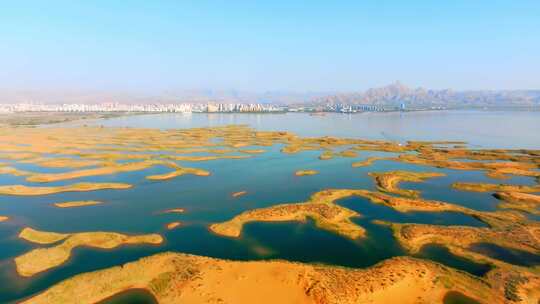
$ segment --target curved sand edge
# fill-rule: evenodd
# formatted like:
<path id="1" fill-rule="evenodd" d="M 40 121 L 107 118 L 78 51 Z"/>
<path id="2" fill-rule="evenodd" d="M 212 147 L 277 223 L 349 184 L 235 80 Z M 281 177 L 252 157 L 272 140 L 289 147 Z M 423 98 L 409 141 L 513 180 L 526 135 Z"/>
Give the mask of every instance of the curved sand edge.
<path id="1" fill-rule="evenodd" d="M 25 240 L 33 243 L 42 244 L 51 244 L 67 238 L 71 234 L 51 232 L 37 230 L 30 227 L 26 227 L 19 233 L 18 237 Z"/>
<path id="2" fill-rule="evenodd" d="M 124 183 L 77 183 L 73 184 L 61 186 L 41 187 L 27 186 L 23 185 L 12 185 L 0 186 L 0 195 L 34 196 L 41 195 L 46 195 L 59 193 L 64 192 L 80 192 L 102 190 L 106 190 L 127 189 L 132 187 L 132 185 Z"/>
<path id="3" fill-rule="evenodd" d="M 264 222 L 297 221 L 305 221 L 309 218 L 314 220 L 317 227 L 354 239 L 365 235 L 365 230 L 351 221 L 350 218 L 359 216 L 359 214 L 351 210 L 337 205 L 324 203 L 316 203 L 306 202 L 308 203 L 287 204 L 277 205 L 266 208 L 250 210 L 244 212 L 230 220 L 222 223 L 216 223 L 209 226 L 210 230 L 215 233 L 220 235 L 232 237 L 239 237 L 243 228 L 244 224 L 257 221 Z"/>
<path id="4" fill-rule="evenodd" d="M 502 184 L 478 183 L 457 182 L 452 184 L 452 187 L 458 190 L 464 191 L 483 192 L 523 192 L 527 193 L 534 192 L 540 192 L 540 185 L 532 186 L 524 185 Z"/>
<path id="5" fill-rule="evenodd" d="M 319 171 L 315 170 L 299 170 L 295 172 L 295 176 L 304 176 L 315 175 L 319 173 Z"/>
<path id="6" fill-rule="evenodd" d="M 174 178 L 183 175 L 190 174 L 198 176 L 209 176 L 210 172 L 202 169 L 192 168 L 186 168 L 178 167 L 176 170 L 168 173 L 147 176 L 146 179 L 153 180 L 166 180 Z"/>
<path id="7" fill-rule="evenodd" d="M 379 173 L 373 172 L 369 173 L 369 176 L 373 177 L 377 186 L 377 189 L 381 191 L 400 195 L 415 198 L 420 196 L 420 191 L 416 190 L 402 189 L 398 187 L 401 182 L 423 182 L 427 179 L 432 178 L 446 176 L 442 173 L 430 172 L 423 172 L 403 171 L 399 171 L 392 171 Z"/>
<path id="8" fill-rule="evenodd" d="M 34 249 L 15 258 L 16 269 L 18 274 L 25 277 L 29 277 L 60 265 L 67 261 L 71 256 L 72 250 L 77 247 L 82 246 L 106 249 L 111 249 L 126 244 L 148 244 L 157 245 L 163 243 L 163 238 L 158 234 L 132 235 L 134 236 L 111 232 L 86 232 L 67 234 L 59 234 L 51 232 L 44 232 L 28 228 L 24 228 L 19 237 L 35 243 L 48 244 L 64 240 L 56 246 Z"/>
<path id="9" fill-rule="evenodd" d="M 499 208 L 508 209 L 512 209 L 529 213 L 537 215 L 540 215 L 540 209 L 539 211 L 540 203 L 540 195 L 531 194 L 527 193 L 515 192 L 498 192 L 492 195 L 500 200 L 504 201 L 498 205 Z"/>
<path id="10" fill-rule="evenodd" d="M 235 198 L 246 195 L 248 192 L 244 190 L 242 191 L 240 191 L 231 193 L 231 195 L 234 199 Z"/>
<path id="11" fill-rule="evenodd" d="M 366 269 L 353 269 L 331 266 L 320 266 L 282 261 L 232 261 L 178 253 L 161 253 L 133 262 L 103 270 L 76 275 L 23 302 L 28 304 L 55 303 L 95 303 L 126 290 L 137 288 L 144 288 L 154 295 L 160 303 L 209 303 L 219 299 L 224 303 L 236 303 L 240 304 L 255 303 L 338 303 L 348 304 L 359 303 L 441 303 L 444 296 L 448 291 L 457 291 L 485 303 L 505 303 L 505 285 L 512 284 L 516 292 L 524 296 L 526 301 L 532 303 L 538 300 L 533 291 L 540 287 L 540 280 L 538 276 L 528 273 L 521 274 L 524 280 L 516 281 L 510 274 L 493 270 L 487 279 L 480 279 L 433 262 L 407 257 L 397 257 L 386 260 Z"/>
<path id="12" fill-rule="evenodd" d="M 400 212 L 417 211 L 453 211 L 476 216 L 479 212 L 459 206 L 443 202 L 430 200 L 396 197 L 382 193 L 365 190 L 347 189 L 328 189 L 314 193 L 307 202 L 274 205 L 269 207 L 249 210 L 243 212 L 227 221 L 210 225 L 208 229 L 217 234 L 230 237 L 239 237 L 245 223 L 254 222 L 304 221 L 309 218 L 313 219 L 317 227 L 352 239 L 365 236 L 365 229 L 354 223 L 350 219 L 361 215 L 356 212 L 334 203 L 338 200 L 346 197 L 357 196 L 366 198 L 373 203 L 387 206 Z"/>
<path id="13" fill-rule="evenodd" d="M 513 221 L 509 219 L 505 221 L 499 221 L 497 225 L 489 228 L 461 226 L 441 226 L 425 224 L 401 223 L 393 223 L 381 221 L 374 221 L 375 223 L 389 226 L 393 231 L 394 236 L 401 245 L 411 254 L 418 253 L 422 247 L 428 244 L 437 244 L 445 246 L 452 252 L 458 255 L 475 260 L 482 263 L 487 262 L 507 268 L 515 267 L 500 260 L 494 259 L 484 254 L 473 252 L 469 248 L 472 244 L 479 243 L 490 243 L 503 247 L 515 249 L 537 254 L 540 250 L 540 245 L 537 240 L 540 227 L 538 224 L 524 225 L 517 220 Z"/>
<path id="14" fill-rule="evenodd" d="M 166 229 L 171 230 L 176 228 L 182 225 L 182 222 L 178 221 L 174 221 L 176 222 L 171 222 L 167 224 L 166 225 Z"/>
<path id="15" fill-rule="evenodd" d="M 91 206 L 103 204 L 103 202 L 99 201 L 92 201 L 88 200 L 90 201 L 72 201 L 66 202 L 56 203 L 52 204 L 56 207 L 61 208 L 71 208 L 78 207 Z"/>

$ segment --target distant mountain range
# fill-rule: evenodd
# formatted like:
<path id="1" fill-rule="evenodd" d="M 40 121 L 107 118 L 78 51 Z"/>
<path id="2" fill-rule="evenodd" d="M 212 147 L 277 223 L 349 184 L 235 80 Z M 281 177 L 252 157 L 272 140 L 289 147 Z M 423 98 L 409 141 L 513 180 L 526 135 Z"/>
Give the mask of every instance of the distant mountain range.
<path id="1" fill-rule="evenodd" d="M 455 91 L 451 89 L 439 90 L 432 90 L 421 88 L 410 88 L 399 82 L 384 87 L 368 89 L 364 92 L 341 93 L 317 98 L 312 101 L 316 104 L 359 104 L 389 106 L 398 106 L 403 103 L 408 106 L 418 107 L 517 107 L 540 106 L 540 90 L 503 90 Z"/>
<path id="2" fill-rule="evenodd" d="M 390 106 L 398 106 L 403 103 L 408 107 L 540 107 L 540 90 L 496 90 L 456 91 L 451 89 L 435 90 L 420 88 L 409 88 L 398 81 L 387 86 L 369 89 L 364 91 L 342 93 L 314 92 L 269 91 L 261 93 L 232 90 L 189 90 L 169 91 L 159 94 L 128 92 L 82 91 L 46 91 L 28 90 L 24 91 L 6 90 L 0 90 L 0 103 L 24 103 L 28 102 L 41 103 L 104 103 L 109 102 L 128 103 L 205 103 L 209 102 L 232 103 L 269 103 L 287 105 L 312 105 L 341 104 L 352 105 L 356 104 Z"/>

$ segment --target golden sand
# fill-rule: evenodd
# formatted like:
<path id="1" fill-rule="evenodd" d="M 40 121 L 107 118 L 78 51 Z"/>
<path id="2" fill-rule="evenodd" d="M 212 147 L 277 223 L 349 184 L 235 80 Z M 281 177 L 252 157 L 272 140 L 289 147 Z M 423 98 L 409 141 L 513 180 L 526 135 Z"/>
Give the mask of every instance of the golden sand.
<path id="1" fill-rule="evenodd" d="M 485 192 L 540 192 L 540 185 L 535 186 L 519 185 L 499 184 L 477 183 L 470 183 L 459 182 L 452 184 L 453 188 L 464 191 Z"/>
<path id="2" fill-rule="evenodd" d="M 39 187 L 20 185 L 14 185 L 0 186 L 0 195 L 7 195 L 30 196 L 45 195 L 58 193 L 65 192 L 80 192 L 101 190 L 114 189 L 126 189 L 131 188 L 131 184 L 119 183 L 78 183 L 64 186 Z"/>
<path id="3" fill-rule="evenodd" d="M 218 234 L 233 237 L 239 237 L 245 223 L 253 222 L 290 221 L 304 221 L 309 218 L 313 219 L 317 227 L 351 238 L 364 237 L 365 229 L 351 222 L 350 218 L 360 215 L 351 210 L 335 204 L 336 200 L 352 196 L 359 196 L 367 198 L 373 203 L 385 205 L 401 212 L 418 211 L 452 211 L 470 214 L 477 214 L 474 210 L 442 202 L 429 200 L 394 197 L 381 193 L 366 190 L 344 189 L 328 189 L 313 194 L 307 202 L 275 205 L 266 208 L 256 209 L 246 211 L 225 222 L 212 224 L 209 229 Z"/>
<path id="4" fill-rule="evenodd" d="M 314 220 L 316 226 L 324 230 L 327 230 L 353 239 L 359 237 L 364 236 L 365 230 L 361 227 L 353 223 L 350 218 L 359 216 L 359 214 L 349 209 L 333 204 L 310 202 L 304 203 L 275 205 L 265 208 L 246 211 L 226 222 L 213 224 L 210 227 L 211 231 L 221 235 L 232 237 L 239 237 L 243 228 L 244 224 L 257 221 L 266 222 L 295 221 L 305 221 L 309 218 Z"/>
<path id="5" fill-rule="evenodd" d="M 71 202 L 54 203 L 54 206 L 61 208 L 69 208 L 76 207 L 91 206 L 96 205 L 103 204 L 103 202 L 97 201 L 69 201 Z"/>
<path id="6" fill-rule="evenodd" d="M 138 235 L 132 236 L 111 232 L 87 232 L 67 234 L 60 234 L 48 232 L 37 231 L 30 228 L 26 228 L 20 233 L 19 237 L 32 242 L 43 244 L 49 244 L 63 240 L 62 242 L 54 246 L 34 249 L 22 255 L 15 258 L 16 271 L 22 276 L 28 277 L 58 266 L 64 263 L 69 259 L 74 248 L 82 246 L 106 249 L 111 249 L 126 244 L 151 244 L 156 245 L 163 242 L 163 238 L 157 234 Z"/>
<path id="7" fill-rule="evenodd" d="M 17 176 L 27 176 L 31 174 L 32 174 L 32 172 L 24 171 L 25 170 L 20 170 L 16 168 L 8 166 L 4 166 L 0 167 L 0 174 L 7 174 Z"/>
<path id="8" fill-rule="evenodd" d="M 370 157 L 366 159 L 365 160 L 352 163 L 352 167 L 365 167 L 370 166 L 374 163 L 373 162 L 380 160 L 386 160 L 389 158 L 381 157 Z"/>
<path id="9" fill-rule="evenodd" d="M 320 160 L 329 160 L 333 158 L 334 156 L 333 152 L 331 151 L 324 151 L 319 157 Z"/>
<path id="10" fill-rule="evenodd" d="M 299 170 L 295 172 L 296 177 L 297 176 L 300 176 L 315 175 L 319 173 L 317 170 Z"/>
<path id="11" fill-rule="evenodd" d="M 67 238 L 69 234 L 50 232 L 36 230 L 30 227 L 26 227 L 19 233 L 19 238 L 23 239 L 27 241 L 39 244 L 51 244 Z"/>
<path id="12" fill-rule="evenodd" d="M 523 273 L 518 281 L 507 272 L 494 270 L 488 278 L 480 279 L 434 262 L 406 257 L 392 258 L 366 269 L 352 269 L 341 267 L 295 263 L 283 261 L 233 261 L 176 253 L 162 253 L 117 267 L 76 275 L 23 302 L 27 304 L 56 303 L 95 303 L 121 292 L 135 288 L 147 289 L 160 303 L 213 303 L 217 299 L 224 303 L 250 304 L 299 303 L 307 304 L 324 303 L 354 304 L 359 303 L 442 303 L 443 296 L 449 291 L 457 291 L 483 303 L 503 303 L 508 293 L 504 287 L 512 283 L 515 293 L 520 294 L 527 303 L 537 303 L 538 297 L 534 291 L 540 287 L 539 276 L 531 273 Z"/>
<path id="13" fill-rule="evenodd" d="M 80 168 L 85 167 L 102 165 L 103 163 L 102 161 L 92 160 L 88 160 L 69 158 L 43 158 L 39 158 L 22 161 L 25 163 L 33 163 L 37 165 L 42 167 L 53 168 Z"/>
<path id="14" fill-rule="evenodd" d="M 538 235 L 540 228 L 539 223 L 524 225 L 523 219 L 515 218 L 511 218 L 504 220 L 496 218 L 496 214 L 491 214 L 490 228 L 477 227 L 455 226 L 442 226 L 422 224 L 404 224 L 375 221 L 378 223 L 390 226 L 394 230 L 394 235 L 401 245 L 411 253 L 417 253 L 424 245 L 431 244 L 439 244 L 447 247 L 452 253 L 484 263 L 488 262 L 492 264 L 507 268 L 512 266 L 504 262 L 470 250 L 469 246 L 476 243 L 491 243 L 500 246 L 529 252 L 535 254 L 540 251 L 540 244 L 538 241 Z"/>
<path id="15" fill-rule="evenodd" d="M 238 192 L 234 192 L 230 195 L 235 198 L 248 194 L 247 193 L 247 191 L 239 191 Z"/>
<path id="16" fill-rule="evenodd" d="M 540 209 L 539 211 L 540 203 L 540 195 L 531 194 L 518 192 L 498 192 L 493 195 L 498 199 L 504 201 L 497 207 L 507 209 L 512 209 L 522 211 L 533 214 L 540 215 Z"/>
<path id="17" fill-rule="evenodd" d="M 194 162 L 207 161 L 225 159 L 243 159 L 251 157 L 248 155 L 221 155 L 219 156 L 167 156 L 166 158 L 179 161 L 187 161 Z"/>
<path id="18" fill-rule="evenodd" d="M 173 209 L 168 209 L 163 211 L 163 213 L 184 213 L 185 211 L 185 209 L 183 208 L 171 208 Z"/>
<path id="19" fill-rule="evenodd" d="M 202 169 L 192 168 L 178 168 L 177 170 L 167 173 L 156 175 L 147 176 L 146 178 L 150 180 L 166 180 L 174 178 L 178 176 L 186 175 L 187 174 L 191 174 L 199 176 L 209 176 L 210 172 L 207 171 Z"/>
<path id="20" fill-rule="evenodd" d="M 253 149 L 249 150 L 239 150 L 239 152 L 249 154 L 261 154 L 266 152 L 266 150 L 262 149 Z"/>
<path id="21" fill-rule="evenodd" d="M 174 229 L 180 226 L 182 223 L 178 221 L 176 221 L 174 222 L 168 223 L 166 226 L 167 229 L 170 230 Z"/>
<path id="22" fill-rule="evenodd" d="M 392 259 L 366 270 L 358 270 L 280 262 L 233 262 L 176 254 L 164 254 L 119 267 L 79 276 L 61 283 L 30 301 L 60 303 L 72 301 L 93 302 L 130 288 L 147 288 L 163 303 L 182 301 L 200 303 L 221 300 L 234 303 L 260 303 L 262 293 L 269 292 L 262 300 L 277 303 L 293 302 L 298 303 L 440 303 L 445 292 L 455 290 L 487 303 L 503 303 L 508 294 L 521 297 L 524 302 L 537 303 L 539 286 L 537 274 L 529 268 L 513 266 L 468 250 L 468 246 L 475 242 L 488 242 L 533 253 L 539 252 L 540 227 L 517 211 L 482 212 L 444 202 L 418 198 L 418 193 L 399 188 L 399 181 L 423 181 L 421 177 L 389 172 L 372 174 L 382 192 L 354 189 L 331 189 L 315 193 L 308 201 L 246 211 L 226 222 L 213 224 L 210 229 L 223 235 L 240 236 L 244 223 L 252 221 L 313 220 L 318 227 L 350 238 L 362 237 L 366 230 L 349 220 L 358 213 L 335 204 L 336 200 L 350 196 L 358 196 L 401 212 L 418 211 L 453 211 L 473 216 L 486 223 L 489 227 L 444 226 L 388 223 L 402 246 L 411 252 L 419 251 L 424 244 L 435 243 L 447 246 L 452 253 L 481 262 L 488 262 L 497 266 L 481 280 L 433 263 L 407 258 Z M 25 176 L 31 181 L 42 182 L 143 170 L 155 165 L 172 167 L 173 172 L 147 177 L 156 180 L 163 180 L 183 174 L 191 168 L 182 168 L 172 161 L 202 161 L 245 158 L 262 151 L 261 146 L 283 145 L 282 153 L 291 154 L 307 151 L 321 151 L 321 160 L 336 157 L 356 157 L 356 151 L 376 151 L 397 153 L 395 157 L 372 157 L 353 163 L 353 167 L 369 166 L 376 160 L 388 160 L 410 164 L 455 170 L 481 171 L 491 178 L 503 179 L 515 175 L 536 178 L 540 183 L 540 151 L 517 149 L 469 149 L 460 142 L 397 142 L 327 137 L 303 138 L 288 132 L 263 132 L 239 125 L 220 127 L 170 130 L 90 127 L 78 128 L 5 128 L 0 131 L 0 158 L 31 163 L 45 167 L 78 168 L 66 173 L 34 173 L 2 165 L 0 172 Z M 20 238 L 52 246 L 34 250 L 18 258 L 17 269 L 23 273 L 32 274 L 63 263 L 75 246 L 115 247 L 128 242 L 157 243 L 157 238 L 142 239 L 108 232 L 65 234 L 36 231 L 29 228 L 21 231 Z M 497 192 L 496 196 L 503 201 L 499 207 L 535 213 L 537 209 L 535 194 L 540 188 L 536 186 L 463 183 L 454 184 L 455 189 Z M 0 186 L 0 194 L 19 195 L 43 195 L 67 191 L 87 191 L 103 189 L 127 189 L 129 184 L 103 183 L 80 183 L 56 187 L 35 187 L 20 185 Z M 202 152 L 210 155 L 178 155 Z M 240 151 L 246 155 L 224 155 Z M 387 193 L 405 195 L 399 197 Z"/>
<path id="23" fill-rule="evenodd" d="M 369 173 L 370 176 L 374 178 L 378 189 L 381 191 L 410 197 L 419 197 L 420 192 L 416 190 L 412 190 L 404 189 L 399 188 L 399 183 L 404 182 L 422 182 L 430 178 L 445 176 L 445 174 L 441 173 L 422 172 L 400 171 L 389 171 L 391 172 L 377 173 Z"/>
<path id="24" fill-rule="evenodd" d="M 86 169 L 68 172 L 60 173 L 49 173 L 33 174 L 26 179 L 31 182 L 50 182 L 66 180 L 92 176 L 106 175 L 143 170 L 159 164 L 164 164 L 164 162 L 148 160 L 145 161 L 125 163 L 126 164 L 111 164 L 100 167 L 90 169 Z"/>
<path id="25" fill-rule="evenodd" d="M 9 220 L 9 217 L 7 216 L 0 216 L 0 222 L 3 222 Z"/>
<path id="26" fill-rule="evenodd" d="M 352 150 L 345 150 L 341 152 L 340 151 L 339 156 L 345 157 L 349 157 L 353 158 L 358 156 L 358 153 L 356 151 Z"/>

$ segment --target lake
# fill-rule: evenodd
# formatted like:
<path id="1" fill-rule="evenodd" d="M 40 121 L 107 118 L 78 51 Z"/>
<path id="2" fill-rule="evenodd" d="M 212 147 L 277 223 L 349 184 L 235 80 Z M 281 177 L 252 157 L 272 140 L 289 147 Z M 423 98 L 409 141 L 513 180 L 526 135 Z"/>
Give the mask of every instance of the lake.
<path id="1" fill-rule="evenodd" d="M 368 173 L 395 170 L 426 171 L 426 167 L 392 161 L 379 161 L 368 167 L 353 168 L 350 163 L 372 156 L 388 156 L 394 153 L 361 151 L 356 158 L 336 158 L 326 161 L 318 160 L 320 151 L 308 151 L 283 157 L 280 145 L 265 148 L 267 152 L 244 160 L 223 159 L 206 162 L 192 162 L 188 166 L 209 170 L 212 174 L 206 178 L 187 175 L 160 182 L 145 179 L 146 175 L 166 173 L 168 169 L 160 165 L 146 170 L 75 179 L 90 182 L 127 182 L 135 186 L 126 190 L 106 190 L 81 193 L 71 192 L 29 197 L 0 195 L 0 215 L 8 215 L 14 219 L 0 224 L 0 302 L 11 302 L 27 297 L 76 274 L 115 266 L 159 252 L 173 251 L 238 260 L 284 259 L 295 261 L 357 267 L 371 266 L 385 259 L 406 254 L 387 227 L 375 224 L 372 220 L 480 227 L 487 226 L 471 216 L 449 212 L 434 213 L 426 212 L 400 213 L 390 208 L 374 204 L 365 199 L 351 198 L 341 200 L 336 203 L 363 215 L 353 220 L 367 230 L 367 238 L 351 240 L 316 227 L 313 222 L 251 223 L 245 226 L 241 238 L 222 237 L 209 231 L 208 225 L 227 220 L 246 210 L 280 204 L 306 201 L 313 193 L 329 188 L 377 189 Z M 130 116 L 94 121 L 74 122 L 58 126 L 69 127 L 86 124 L 112 127 L 155 128 L 165 129 L 206 127 L 233 124 L 246 124 L 258 130 L 277 130 L 294 132 L 302 136 L 330 136 L 387 140 L 404 142 L 408 140 L 444 140 L 467 141 L 470 148 L 540 148 L 540 112 L 441 111 L 437 112 L 334 114 L 317 116 L 301 113 L 273 114 L 159 114 Z M 27 226 L 46 231 L 63 232 L 108 231 L 127 233 L 160 233 L 167 241 L 159 246 L 129 245 L 110 250 L 103 250 L 84 247 L 76 248 L 67 263 L 29 278 L 18 277 L 12 259 L 37 246 L 16 238 L 19 231 Z M 418 183 L 403 183 L 402 188 L 420 190 L 424 198 L 446 201 L 480 211 L 494 211 L 500 202 L 489 193 L 457 191 L 449 186 L 456 181 L 497 183 L 482 172 L 428 168 L 432 172 L 439 172 L 447 175 Z M 442 248 L 428 247 L 420 256 L 467 271 L 474 275 L 482 275 L 490 268 L 453 256 Z M 50 204 L 81 199 L 103 201 L 102 205 L 67 209 L 55 208 Z M 66 169 L 51 169 L 6 159 L 2 161 L 22 170 L 49 172 L 59 172 Z M 33 185 L 22 176 L 3 174 L 0 178 L 0 185 L 20 184 Z M 535 178 L 519 176 L 504 182 L 534 186 Z M 295 170 L 316 169 L 321 174 L 302 177 L 294 176 Z M 171 221 L 182 221 L 182 227 L 170 231 L 164 227 Z M 159 212 L 171 208 L 184 208 L 187 212 L 179 214 Z M 235 198 L 230 194 L 237 191 L 247 191 L 246 195 Z"/>

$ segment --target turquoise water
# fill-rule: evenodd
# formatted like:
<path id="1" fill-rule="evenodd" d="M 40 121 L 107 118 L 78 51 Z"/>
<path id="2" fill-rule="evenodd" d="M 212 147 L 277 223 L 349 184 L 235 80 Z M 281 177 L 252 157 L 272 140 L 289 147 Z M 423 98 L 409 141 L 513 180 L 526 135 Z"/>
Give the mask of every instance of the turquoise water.
<path id="1" fill-rule="evenodd" d="M 0 302 L 8 302 L 27 297 L 75 274 L 114 266 L 159 252 L 174 251 L 239 260 L 285 259 L 296 261 L 358 267 L 367 267 L 388 258 L 406 254 L 386 227 L 373 224 L 373 220 L 482 227 L 486 225 L 472 217 L 452 212 L 419 212 L 401 213 L 357 197 L 338 200 L 338 204 L 356 211 L 363 216 L 353 220 L 367 230 L 367 238 L 351 240 L 317 228 L 311 222 L 255 223 L 247 224 L 240 239 L 221 237 L 208 231 L 208 224 L 227 220 L 246 210 L 279 204 L 307 201 L 312 193 L 329 188 L 352 188 L 376 190 L 369 173 L 393 170 L 417 170 L 446 173 L 444 177 L 430 179 L 423 183 L 403 183 L 402 187 L 422 191 L 423 197 L 446 201 L 478 210 L 495 210 L 499 201 L 489 194 L 453 190 L 450 186 L 455 181 L 480 182 L 500 182 L 487 177 L 481 172 L 440 169 L 381 160 L 366 168 L 352 168 L 351 163 L 372 156 L 392 156 L 392 153 L 360 152 L 358 158 L 338 158 L 320 162 L 318 151 L 309 151 L 291 155 L 280 154 L 280 145 L 272 147 L 262 147 L 268 151 L 249 159 L 178 163 L 208 170 L 213 174 L 207 177 L 181 176 L 171 180 L 158 182 L 146 180 L 144 176 L 168 172 L 168 168 L 157 166 L 147 170 L 50 183 L 54 185 L 70 184 L 76 181 L 125 182 L 135 185 L 130 189 L 58 194 L 34 197 L 0 196 L 0 215 L 8 215 L 13 219 L 0 225 Z M 316 117 L 300 114 L 275 114 L 270 115 L 240 114 L 147 115 L 111 119 L 93 123 L 111 126 L 174 128 L 196 127 L 236 123 L 247 123 L 261 129 L 289 130 L 304 135 L 326 135 L 406 140 L 468 140 L 472 145 L 503 147 L 507 146 L 540 147 L 539 136 L 528 131 L 540 121 L 539 113 L 516 112 L 503 117 L 516 123 L 497 134 L 501 128 L 492 126 L 493 120 L 502 116 L 500 112 L 446 112 L 430 113 L 335 115 Z M 26 225 L 41 230 L 60 232 L 111 231 L 130 233 L 161 233 L 167 241 L 159 246 L 123 246 L 113 250 L 76 248 L 69 262 L 30 278 L 21 278 L 15 272 L 13 258 L 39 246 L 18 239 L 17 234 Z M 420 254 L 424 257 L 481 276 L 487 271 L 487 266 L 460 259 L 439 248 L 428 247 Z M 104 205 L 67 209 L 55 208 L 50 204 L 72 200 L 100 200 Z M 20 169 L 44 172 L 61 172 L 67 169 L 48 169 L 1 159 Z M 24 177 L 0 175 L 0 185 L 15 184 L 40 185 L 24 181 Z M 313 168 L 321 173 L 313 176 L 295 177 L 294 171 Z M 519 184 L 535 184 L 534 179 L 520 177 L 508 181 Z M 185 226 L 169 231 L 164 228 L 171 221 L 181 221 Z M 170 208 L 185 208 L 184 214 L 163 214 L 159 212 Z M 475 119 L 481 127 L 472 131 L 464 128 Z M 246 190 L 248 194 L 232 199 L 231 193 Z M 437 126 L 425 131 L 425 124 L 437 122 Z M 512 141 L 504 134 L 516 133 Z"/>
<path id="2" fill-rule="evenodd" d="M 482 276 L 492 269 L 492 266 L 488 264 L 483 264 L 474 262 L 465 258 L 452 254 L 446 247 L 434 244 L 430 244 L 422 247 L 418 257 L 432 260 L 460 270 L 466 271 L 474 275 L 478 276 Z"/>

